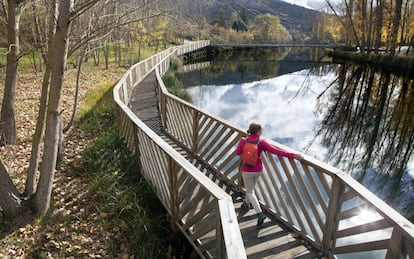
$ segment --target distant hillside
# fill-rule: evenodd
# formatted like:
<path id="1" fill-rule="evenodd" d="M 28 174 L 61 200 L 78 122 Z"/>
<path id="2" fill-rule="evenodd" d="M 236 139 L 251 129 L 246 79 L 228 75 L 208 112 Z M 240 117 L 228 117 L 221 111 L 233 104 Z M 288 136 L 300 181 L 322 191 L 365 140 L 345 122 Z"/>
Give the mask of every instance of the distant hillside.
<path id="1" fill-rule="evenodd" d="M 210 21 L 219 20 L 222 15 L 228 20 L 233 12 L 241 13 L 244 8 L 247 16 L 251 22 L 256 15 L 269 13 L 279 17 L 283 26 L 284 26 L 291 32 L 297 31 L 304 32 L 310 31 L 314 20 L 320 13 L 316 11 L 299 6 L 290 4 L 280 0 L 181 0 L 181 2 L 185 8 L 189 16 L 204 16 Z"/>

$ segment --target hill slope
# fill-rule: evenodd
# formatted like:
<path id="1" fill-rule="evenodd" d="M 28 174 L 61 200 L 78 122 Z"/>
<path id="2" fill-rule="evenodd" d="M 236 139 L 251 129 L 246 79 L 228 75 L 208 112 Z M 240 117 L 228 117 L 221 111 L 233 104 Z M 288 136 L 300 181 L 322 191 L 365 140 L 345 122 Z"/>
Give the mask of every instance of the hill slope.
<path id="1" fill-rule="evenodd" d="M 252 21 L 256 15 L 268 13 L 279 17 L 283 26 L 284 26 L 291 32 L 296 31 L 305 32 L 310 31 L 314 20 L 320 13 L 320 12 L 295 5 L 279 0 L 206 0 L 181 0 L 181 5 L 189 16 L 198 17 L 205 16 L 209 22 L 220 19 L 220 16 L 224 16 L 227 21 L 230 19 L 232 13 L 235 12 L 241 13 L 244 8 L 249 21 Z"/>

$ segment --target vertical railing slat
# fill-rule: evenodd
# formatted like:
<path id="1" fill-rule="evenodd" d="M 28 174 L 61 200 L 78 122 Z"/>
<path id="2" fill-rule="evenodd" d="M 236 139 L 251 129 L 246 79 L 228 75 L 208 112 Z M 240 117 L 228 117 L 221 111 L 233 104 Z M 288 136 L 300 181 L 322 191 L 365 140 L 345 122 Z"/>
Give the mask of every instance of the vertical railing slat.
<path id="1" fill-rule="evenodd" d="M 192 110 L 193 123 L 192 128 L 193 135 L 192 138 L 192 143 L 190 143 L 192 152 L 196 152 L 197 148 L 198 138 L 199 137 L 198 132 L 198 124 L 201 117 L 199 112 L 195 110 Z"/>
<path id="2" fill-rule="evenodd" d="M 323 230 L 324 235 L 320 249 L 322 256 L 330 258 L 334 257 L 333 256 L 333 252 L 335 240 L 334 239 L 335 235 L 335 231 L 337 230 L 339 219 L 338 221 L 337 216 L 341 209 L 341 195 L 343 192 L 344 187 L 338 178 L 334 178 L 333 180 L 331 196 L 329 200 L 328 212 L 326 220 L 325 227 L 324 232 Z"/>
<path id="3" fill-rule="evenodd" d="M 196 203 L 202 206 L 207 201 L 195 193 L 188 197 L 180 197 L 180 192 L 199 190 L 201 194 L 209 194 L 202 191 L 203 185 L 190 176 L 191 171 L 185 171 L 169 154 L 165 153 L 163 145 L 158 144 L 148 137 L 147 145 L 142 140 L 148 134 L 123 105 L 128 103 L 134 87 L 146 77 L 155 68 L 157 75 L 157 93 L 163 128 L 174 138 L 184 141 L 188 148 L 204 162 L 212 162 L 216 172 L 231 185 L 236 185 L 238 175 L 237 170 L 239 161 L 230 151 L 245 132 L 187 103 L 172 97 L 166 91 L 160 76 L 169 69 L 169 55 L 178 55 L 195 50 L 201 46 L 205 46 L 206 42 L 176 47 L 162 52 L 133 66 L 118 83 L 114 90 L 114 97 L 117 103 L 116 110 L 120 134 L 141 163 L 142 170 L 150 181 L 167 188 L 158 190 L 160 199 L 170 208 L 170 212 L 177 226 L 192 243 L 200 255 L 206 255 L 211 252 L 211 242 L 191 239 L 196 235 L 209 234 L 209 229 L 193 233 L 180 224 L 180 216 L 191 217 L 196 214 L 202 220 L 203 213 L 216 213 L 216 221 L 226 219 L 225 213 L 230 213 L 229 219 L 237 219 L 233 210 L 222 207 L 223 200 L 218 199 L 217 208 L 210 210 L 204 209 L 202 213 L 188 203 L 190 197 L 195 199 Z M 343 172 L 315 160 L 307 158 L 301 162 L 303 173 L 293 162 L 288 167 L 282 158 L 280 164 L 283 170 L 279 171 L 274 159 L 265 162 L 266 182 L 260 188 L 260 197 L 266 197 L 265 201 L 261 201 L 264 206 L 276 207 L 278 202 L 282 207 L 277 217 L 289 227 L 306 239 L 310 236 L 317 240 L 311 244 L 321 249 L 321 255 L 332 258 L 336 250 L 340 253 L 352 253 L 351 249 L 364 250 L 368 249 L 376 250 L 390 243 L 385 253 L 387 258 L 402 256 L 414 257 L 414 227 L 386 206 L 376 207 L 381 201 L 372 198 L 363 187 L 346 179 Z M 361 241 L 361 244 L 337 247 L 336 232 L 340 223 L 359 215 L 359 208 L 372 208 L 390 222 L 393 232 L 389 240 Z M 228 237 L 228 233 L 235 233 L 234 229 L 228 230 L 222 221 L 215 226 L 217 247 L 215 256 L 237 258 L 228 255 L 238 254 L 237 248 L 228 245 L 233 241 L 243 247 L 241 238 Z M 303 223 L 300 213 L 306 213 L 309 205 L 323 233 L 320 239 L 311 220 L 311 215 L 306 215 Z M 151 155 L 163 157 L 163 164 L 155 164 L 145 159 L 150 159 Z M 267 195 L 278 180 L 281 189 L 276 191 L 275 197 Z M 352 231 L 341 231 L 338 236 L 342 238 L 353 238 L 348 236 Z M 342 208 L 346 203 L 358 201 L 357 208 L 350 207 Z M 217 133 L 217 129 L 223 133 L 223 137 L 212 135 Z M 212 141 L 216 144 L 213 149 L 208 146 Z M 379 224 L 378 230 L 382 230 L 387 226 Z M 186 186 L 187 179 L 193 179 L 190 185 Z M 244 250 L 239 258 L 246 258 Z M 223 138 L 234 138 L 231 140 L 223 142 Z M 188 202 L 180 208 L 180 202 Z M 179 171 L 180 175 L 174 175 L 174 171 Z M 299 210 L 294 202 L 298 200 Z M 309 226 L 310 233 L 304 223 Z M 302 198 L 307 201 L 301 202 Z"/>

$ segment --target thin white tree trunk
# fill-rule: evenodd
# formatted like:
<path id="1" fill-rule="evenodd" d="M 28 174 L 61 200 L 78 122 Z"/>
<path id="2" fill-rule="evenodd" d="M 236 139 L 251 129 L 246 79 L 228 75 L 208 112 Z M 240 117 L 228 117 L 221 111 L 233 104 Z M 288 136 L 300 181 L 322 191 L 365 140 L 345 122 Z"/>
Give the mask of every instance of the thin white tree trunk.
<path id="1" fill-rule="evenodd" d="M 35 183 L 36 173 L 38 170 L 40 155 L 40 145 L 42 138 L 44 130 L 46 111 L 50 81 L 51 68 L 49 60 L 52 60 L 53 46 L 53 39 L 56 29 L 56 25 L 55 18 L 58 13 L 56 0 L 52 0 L 50 8 L 49 33 L 47 55 L 48 56 L 44 56 L 44 60 L 46 67 L 44 75 L 40 100 L 40 104 L 35 132 L 33 140 L 31 153 L 30 160 L 26 182 L 25 189 L 25 195 L 30 196 L 34 193 L 35 189 Z"/>
<path id="2" fill-rule="evenodd" d="M 51 195 L 58 151 L 59 125 L 60 116 L 59 112 L 61 99 L 61 93 L 65 68 L 66 64 L 69 39 L 69 34 L 71 22 L 71 14 L 74 5 L 73 0 L 61 0 L 59 4 L 59 10 L 58 23 L 54 41 L 54 53 L 52 63 L 52 73 L 49 96 L 46 123 L 46 127 L 42 165 L 40 169 L 40 176 L 39 181 L 34 199 L 34 203 L 37 213 L 44 213 L 48 211 L 50 205 Z"/>

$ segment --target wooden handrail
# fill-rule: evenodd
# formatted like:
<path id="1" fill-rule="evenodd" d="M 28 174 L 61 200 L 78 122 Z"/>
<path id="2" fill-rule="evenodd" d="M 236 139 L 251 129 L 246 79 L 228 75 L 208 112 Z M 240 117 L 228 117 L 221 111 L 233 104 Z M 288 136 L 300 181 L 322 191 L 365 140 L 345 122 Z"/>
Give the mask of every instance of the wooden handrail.
<path id="1" fill-rule="evenodd" d="M 159 66 L 160 62 L 174 53 L 184 53 L 208 45 L 210 42 L 197 42 L 165 50 L 131 67 L 116 85 L 114 89 L 114 99 L 116 104 L 117 122 L 119 130 L 127 145 L 136 155 L 143 176 L 152 184 L 157 195 L 171 216 L 174 227 L 179 228 L 201 257 L 232 258 L 246 258 L 243 242 L 231 197 L 221 189 L 157 135 L 129 109 L 128 104 L 133 88 L 137 86 Z M 202 247 L 207 247 L 210 242 L 216 242 L 211 251 Z M 218 237 L 215 241 L 211 241 L 210 235 Z M 170 64 L 162 63 L 167 69 Z M 202 228 L 206 224 L 210 228 Z M 157 156 L 157 160 L 151 159 Z"/>
<path id="2" fill-rule="evenodd" d="M 200 236 L 213 232 L 218 242 L 213 257 L 246 258 L 231 198 L 170 147 L 133 114 L 127 106 L 132 89 L 155 70 L 157 79 L 159 104 L 164 130 L 172 137 L 194 152 L 197 157 L 205 162 L 230 185 L 243 192 L 238 180 L 239 159 L 234 154 L 234 149 L 240 137 L 247 135 L 243 130 L 192 105 L 168 93 L 162 80 L 162 76 L 169 68 L 171 55 L 180 55 L 208 45 L 208 42 L 198 42 L 166 50 L 131 67 L 118 83 L 114 90 L 114 98 L 117 104 L 117 121 L 121 132 L 129 148 L 134 151 L 142 167 L 143 174 L 155 187 L 158 196 L 173 218 L 175 226 L 183 232 L 201 256 L 208 257 L 212 254 L 202 252 Z M 351 254 L 367 251 L 384 251 L 384 258 L 410 257 L 414 258 L 414 225 L 346 173 L 308 156 L 300 162 L 280 157 L 267 155 L 263 157 L 265 170 L 256 190 L 263 208 L 321 251 L 321 255 L 330 258 L 337 254 Z M 210 215 L 215 219 L 214 230 L 197 231 L 197 222 L 205 216 Z M 201 197 L 210 196 L 212 201 L 200 208 Z M 190 190 L 200 190 L 188 199 L 185 195 Z M 154 163 L 144 157 L 158 156 L 160 159 Z M 292 149 L 272 141 L 273 145 L 289 150 Z M 364 212 L 369 215 L 364 218 Z M 198 242 L 193 242 L 195 236 Z"/>
<path id="3" fill-rule="evenodd" d="M 407 257 L 414 258 L 414 225 L 346 173 L 338 169 L 305 155 L 305 159 L 300 162 L 276 156 L 264 156 L 264 171 L 263 176 L 256 191 L 264 208 L 321 251 L 322 255 L 331 258 L 336 254 L 350 254 L 358 252 L 384 250 L 384 258 Z M 160 88 L 159 97 L 164 125 L 164 129 L 174 138 L 184 145 L 202 160 L 210 165 L 216 173 L 226 180 L 228 184 L 240 189 L 238 182 L 238 170 L 239 160 L 233 153 L 238 140 L 246 134 L 243 130 L 168 93 L 161 77 L 168 68 L 169 56 L 157 66 L 157 80 Z M 270 142 L 275 146 L 292 151 L 291 149 L 276 142 Z M 370 218 L 362 218 L 367 212 Z M 377 221 L 382 224 L 370 223 Z M 370 226 L 365 231 L 364 226 Z M 358 240 L 360 236 L 364 237 Z"/>

